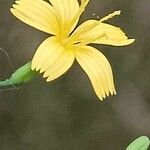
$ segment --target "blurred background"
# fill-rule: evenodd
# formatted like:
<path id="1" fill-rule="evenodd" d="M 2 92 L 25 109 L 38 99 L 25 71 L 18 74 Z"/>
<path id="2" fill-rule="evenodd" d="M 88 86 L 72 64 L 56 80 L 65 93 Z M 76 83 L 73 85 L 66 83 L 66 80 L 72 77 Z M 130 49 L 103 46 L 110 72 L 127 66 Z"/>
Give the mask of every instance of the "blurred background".
<path id="1" fill-rule="evenodd" d="M 0 150 L 125 150 L 128 144 L 137 137 L 144 135 L 150 136 L 150 66 L 150 16 L 150 0 L 90 0 L 88 7 L 80 19 L 80 23 L 88 19 L 102 17 L 115 10 L 122 10 L 121 15 L 106 22 L 121 27 L 130 38 L 136 38 L 136 43 L 125 47 L 117 47 L 98 45 L 93 45 L 104 53 L 111 63 L 114 73 L 115 83 L 118 95 L 108 98 L 102 102 L 97 98 L 86 75 L 77 63 L 63 76 L 52 82 L 46 83 L 41 76 L 29 83 L 22 86 L 17 89 L 4 90 L 0 90 Z M 9 10 L 14 2 L 14 0 L 0 0 L 0 47 L 6 51 L 11 59 L 12 63 L 8 61 L 4 53 L 0 50 L 0 80 L 8 78 L 14 70 L 31 60 L 37 48 L 41 42 L 50 35 L 39 31 L 21 22 L 12 15 Z"/>

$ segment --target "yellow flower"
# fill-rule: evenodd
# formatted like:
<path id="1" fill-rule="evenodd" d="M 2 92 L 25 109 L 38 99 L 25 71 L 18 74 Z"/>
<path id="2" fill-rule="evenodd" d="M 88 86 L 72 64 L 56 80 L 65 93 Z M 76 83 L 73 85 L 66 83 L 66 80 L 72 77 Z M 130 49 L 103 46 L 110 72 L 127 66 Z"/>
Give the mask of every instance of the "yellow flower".
<path id="1" fill-rule="evenodd" d="M 82 24 L 76 29 L 75 28 L 82 13 L 90 0 L 81 0 L 81 4 L 79 4 L 78 0 L 49 0 L 49 3 L 43 0 L 17 0 L 11 9 L 11 12 L 19 19 L 25 23 L 29 25 L 47 33 L 51 34 L 52 36 L 46 39 L 38 48 L 33 58 L 32 63 L 32 70 L 40 71 L 40 73 L 44 73 L 43 78 L 47 77 L 47 81 L 51 81 L 57 78 L 66 72 L 72 65 L 75 59 L 76 59 L 88 76 L 93 86 L 94 90 L 98 97 L 102 100 L 107 96 L 111 95 L 116 94 L 113 78 L 112 71 L 110 64 L 106 58 L 101 52 L 87 44 L 93 43 L 98 44 L 104 44 L 118 46 L 122 46 L 130 44 L 135 40 L 133 39 L 129 39 L 120 28 L 104 23 L 103 22 L 115 16 L 120 14 L 120 11 L 116 11 L 113 13 L 99 20 L 90 20 L 86 21 Z"/>

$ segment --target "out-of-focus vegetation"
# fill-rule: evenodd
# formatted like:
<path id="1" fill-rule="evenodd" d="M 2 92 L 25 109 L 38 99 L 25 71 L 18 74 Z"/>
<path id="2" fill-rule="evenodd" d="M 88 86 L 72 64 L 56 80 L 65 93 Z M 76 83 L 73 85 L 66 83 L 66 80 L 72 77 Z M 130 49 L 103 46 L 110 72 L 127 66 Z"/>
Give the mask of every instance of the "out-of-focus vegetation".
<path id="1" fill-rule="evenodd" d="M 88 79 L 81 68 L 76 64 L 63 76 L 51 83 L 47 83 L 40 77 L 36 80 L 23 86 L 18 89 L 12 90 L 0 91 L 0 150 L 7 150 L 71 150 L 123 150 L 132 140 L 141 135 L 145 135 L 150 136 L 149 123 L 150 125 L 150 95 L 149 91 L 150 87 L 150 61 L 149 57 L 150 53 L 150 19 L 148 15 L 150 12 L 150 0 L 91 0 L 87 9 L 82 16 L 80 23 L 90 18 L 97 18 L 102 17 L 115 10 L 122 10 L 122 15 L 108 21 L 109 22 L 124 29 L 128 36 L 137 39 L 135 43 L 126 47 L 115 47 L 99 45 L 93 45 L 104 53 L 112 64 L 118 96 L 108 97 L 104 102 L 100 102 L 95 95 Z M 13 70 L 30 61 L 36 49 L 39 45 L 48 35 L 26 25 L 11 15 L 9 10 L 14 1 L 0 0 L 0 45 L 8 54 L 12 58 L 13 69 L 3 52 L 0 52 L 0 78 L 1 80 L 9 77 Z"/>

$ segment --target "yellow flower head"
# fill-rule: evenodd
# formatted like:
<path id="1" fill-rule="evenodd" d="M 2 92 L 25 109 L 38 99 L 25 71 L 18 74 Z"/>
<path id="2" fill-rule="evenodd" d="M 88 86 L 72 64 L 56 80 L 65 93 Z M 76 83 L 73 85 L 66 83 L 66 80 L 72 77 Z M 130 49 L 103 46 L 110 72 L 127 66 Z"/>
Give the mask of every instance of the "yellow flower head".
<path id="1" fill-rule="evenodd" d="M 75 59 L 76 59 L 88 76 L 93 86 L 94 90 L 98 97 L 102 100 L 107 96 L 111 95 L 116 94 L 113 78 L 112 71 L 110 64 L 106 58 L 101 52 L 87 44 L 93 43 L 98 44 L 104 44 L 118 46 L 122 46 L 130 44 L 135 40 L 133 39 L 129 39 L 120 28 L 104 23 L 103 22 L 115 16 L 120 14 L 120 11 L 116 11 L 113 13 L 99 20 L 90 20 L 86 21 L 82 24 L 76 29 L 75 28 L 82 13 L 90 0 L 81 0 L 81 3 L 79 4 L 78 0 L 49 0 L 49 3 L 43 0 L 17 0 L 11 9 L 11 11 L 17 18 L 33 27 L 45 32 L 51 34 L 52 36 L 46 39 L 38 48 L 33 58 L 32 63 L 32 70 L 40 71 L 40 73 L 44 73 L 43 78 L 47 77 L 47 81 L 51 81 L 57 78 L 66 72 L 72 65 Z"/>

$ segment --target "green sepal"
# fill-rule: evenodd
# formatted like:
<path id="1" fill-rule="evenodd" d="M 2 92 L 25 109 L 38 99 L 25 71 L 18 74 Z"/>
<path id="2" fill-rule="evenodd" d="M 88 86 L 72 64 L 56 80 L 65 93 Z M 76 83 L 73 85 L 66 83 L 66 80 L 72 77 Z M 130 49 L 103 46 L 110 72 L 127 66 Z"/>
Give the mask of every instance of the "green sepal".
<path id="1" fill-rule="evenodd" d="M 4 86 L 18 85 L 29 82 L 29 81 L 33 79 L 37 76 L 37 72 L 32 70 L 31 67 L 31 62 L 28 63 L 22 66 L 13 73 L 10 78 L 5 80 L 6 81 L 0 81 L 0 85 L 1 87 Z"/>
<path id="2" fill-rule="evenodd" d="M 149 138 L 145 136 L 142 136 L 138 138 L 133 141 L 126 149 L 127 150 L 147 150 L 150 144 L 150 142 Z"/>

